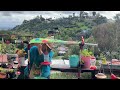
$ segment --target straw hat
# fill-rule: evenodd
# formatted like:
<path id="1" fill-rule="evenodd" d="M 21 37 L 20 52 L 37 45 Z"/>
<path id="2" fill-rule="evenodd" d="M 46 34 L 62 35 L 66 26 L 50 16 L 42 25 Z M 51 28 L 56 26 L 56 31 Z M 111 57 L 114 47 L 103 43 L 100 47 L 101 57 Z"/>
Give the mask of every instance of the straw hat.
<path id="1" fill-rule="evenodd" d="M 106 79 L 108 77 L 106 75 L 102 73 L 99 73 L 94 76 L 98 79 Z"/>

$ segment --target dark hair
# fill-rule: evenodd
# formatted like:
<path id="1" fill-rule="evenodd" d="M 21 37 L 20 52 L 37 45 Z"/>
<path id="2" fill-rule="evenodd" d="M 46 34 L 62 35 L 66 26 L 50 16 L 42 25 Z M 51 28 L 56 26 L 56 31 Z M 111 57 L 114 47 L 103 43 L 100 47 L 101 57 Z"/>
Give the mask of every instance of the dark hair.
<path id="1" fill-rule="evenodd" d="M 48 31 L 48 34 L 54 34 L 54 31 Z"/>
<path id="2" fill-rule="evenodd" d="M 22 49 L 24 48 L 24 44 L 22 43 L 21 43 L 17 45 L 17 48 Z"/>
<path id="3" fill-rule="evenodd" d="M 50 52 L 51 50 L 46 44 L 47 48 L 47 51 Z M 45 52 L 43 49 L 41 50 L 44 52 Z M 45 45 L 44 43 L 43 45 Z"/>

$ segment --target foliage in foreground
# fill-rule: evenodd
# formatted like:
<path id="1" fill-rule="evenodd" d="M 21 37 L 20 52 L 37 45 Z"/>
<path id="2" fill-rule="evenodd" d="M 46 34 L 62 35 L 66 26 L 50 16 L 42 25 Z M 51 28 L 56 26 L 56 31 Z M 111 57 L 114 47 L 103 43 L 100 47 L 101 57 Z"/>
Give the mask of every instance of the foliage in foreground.
<path id="1" fill-rule="evenodd" d="M 63 72 L 56 73 L 58 72 L 51 74 L 51 79 L 78 79 L 77 74 L 77 73 Z M 90 79 L 91 77 L 90 73 L 81 73 L 81 79 Z"/>

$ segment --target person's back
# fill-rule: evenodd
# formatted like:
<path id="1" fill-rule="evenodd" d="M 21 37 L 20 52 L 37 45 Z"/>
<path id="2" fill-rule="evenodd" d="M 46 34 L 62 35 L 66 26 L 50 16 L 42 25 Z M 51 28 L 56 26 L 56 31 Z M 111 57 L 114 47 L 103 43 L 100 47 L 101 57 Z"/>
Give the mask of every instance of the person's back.
<path id="1" fill-rule="evenodd" d="M 32 46 L 30 49 L 30 61 L 29 65 L 25 68 L 24 73 L 25 71 L 25 78 L 27 76 L 28 78 L 30 71 L 28 70 L 31 70 L 33 63 L 34 62 L 37 66 L 41 65 L 39 64 L 44 61 L 44 59 L 43 55 L 39 55 L 38 48 L 37 46 Z"/>
<path id="2" fill-rule="evenodd" d="M 32 48 L 31 46 L 30 53 L 30 67 L 32 67 L 33 61 L 37 66 L 41 65 L 39 64 L 44 61 L 44 59 L 43 55 L 40 55 L 38 49 L 38 47 L 37 46 L 33 46 Z"/>

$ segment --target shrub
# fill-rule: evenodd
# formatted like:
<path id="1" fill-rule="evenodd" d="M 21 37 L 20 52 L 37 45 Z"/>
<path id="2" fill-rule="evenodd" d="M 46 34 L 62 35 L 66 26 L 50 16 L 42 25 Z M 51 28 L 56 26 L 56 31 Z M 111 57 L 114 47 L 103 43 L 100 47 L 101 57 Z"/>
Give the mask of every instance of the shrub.
<path id="1" fill-rule="evenodd" d="M 81 55 L 86 56 L 92 56 L 93 54 L 93 52 L 89 51 L 86 49 L 85 49 L 81 51 Z"/>

